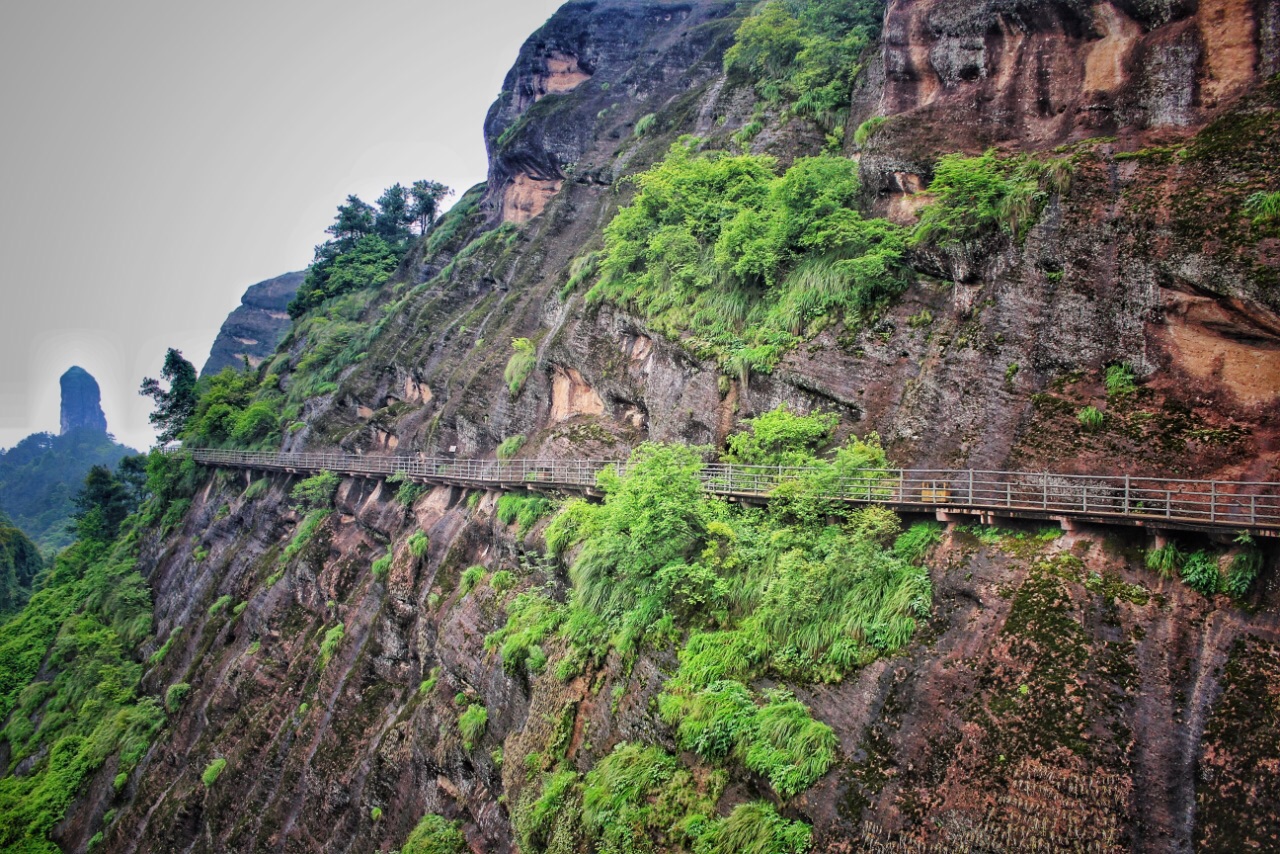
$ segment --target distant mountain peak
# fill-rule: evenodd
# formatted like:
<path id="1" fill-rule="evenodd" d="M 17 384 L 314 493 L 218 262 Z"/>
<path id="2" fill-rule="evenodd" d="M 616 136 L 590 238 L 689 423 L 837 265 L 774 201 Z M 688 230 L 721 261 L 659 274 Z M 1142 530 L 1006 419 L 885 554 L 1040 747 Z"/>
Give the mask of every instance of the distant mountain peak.
<path id="1" fill-rule="evenodd" d="M 65 435 L 75 430 L 90 430 L 103 433 L 107 433 L 107 422 L 100 404 L 101 397 L 99 385 L 91 374 L 79 366 L 73 366 L 60 377 L 61 401 L 60 435 Z"/>

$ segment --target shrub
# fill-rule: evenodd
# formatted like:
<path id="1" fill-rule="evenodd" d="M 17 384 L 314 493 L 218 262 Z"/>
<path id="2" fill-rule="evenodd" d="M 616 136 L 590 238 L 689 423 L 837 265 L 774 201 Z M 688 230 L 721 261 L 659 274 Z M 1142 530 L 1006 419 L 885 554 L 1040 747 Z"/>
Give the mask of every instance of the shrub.
<path id="1" fill-rule="evenodd" d="M 826 131 L 842 125 L 848 112 L 848 93 L 862 68 L 868 46 L 874 42 L 882 25 L 883 3 L 878 0 L 855 0 L 833 4 L 827 0 L 772 0 L 743 20 L 735 35 L 735 43 L 725 54 L 724 67 L 732 76 L 752 82 L 758 95 L 767 102 L 788 102 L 792 113 L 810 118 Z"/>
<path id="2" fill-rule="evenodd" d="M 524 445 L 527 438 L 523 435 L 515 435 L 503 440 L 497 448 L 497 455 L 499 459 L 505 460 L 514 457 Z"/>
<path id="3" fill-rule="evenodd" d="M 943 524 L 936 522 L 923 522 L 914 524 L 899 536 L 894 543 L 893 550 L 900 557 L 914 564 L 919 564 L 932 548 L 942 540 Z"/>
<path id="4" fill-rule="evenodd" d="M 586 295 L 587 303 L 610 300 L 645 315 L 657 330 L 692 347 L 702 357 L 716 356 L 725 371 L 744 377 L 752 370 L 767 373 L 802 334 L 832 322 L 839 314 L 854 322 L 905 288 L 903 259 L 906 248 L 905 231 L 882 219 L 863 219 L 856 209 L 859 187 L 856 164 L 839 156 L 800 158 L 781 177 L 775 159 L 765 156 L 694 151 L 695 141 L 683 140 L 673 145 L 664 161 L 633 179 L 641 187 L 630 206 L 620 210 L 606 229 L 600 279 Z"/>
<path id="5" fill-rule="evenodd" d="M 1092 432 L 1101 429 L 1105 422 L 1105 414 L 1094 406 L 1090 405 L 1079 410 L 1077 414 L 1077 419 L 1084 429 Z"/>
<path id="6" fill-rule="evenodd" d="M 1253 226 L 1264 226 L 1270 224 L 1280 224 L 1280 191 L 1273 192 L 1257 192 L 1248 197 L 1244 206 L 1244 212 L 1251 217 Z"/>
<path id="7" fill-rule="evenodd" d="M 772 804 L 761 801 L 737 805 L 729 815 L 712 823 L 699 840 L 696 850 L 699 854 L 803 854 L 810 849 L 812 842 L 812 830 L 805 822 L 787 820 L 778 815 Z"/>
<path id="8" fill-rule="evenodd" d="M 419 497 L 429 491 L 430 487 L 425 484 L 413 482 L 402 472 L 395 472 L 386 478 L 386 484 L 398 484 L 396 495 L 397 502 L 407 508 L 412 507 Z"/>
<path id="9" fill-rule="evenodd" d="M 884 116 L 874 116 L 865 121 L 855 130 L 854 139 L 855 144 L 862 147 L 880 128 L 888 119 Z"/>
<path id="10" fill-rule="evenodd" d="M 450 821 L 438 815 L 427 813 L 420 821 L 411 833 L 400 850 L 400 854 L 469 854 L 469 849 L 460 822 Z"/>
<path id="11" fill-rule="evenodd" d="M 232 596 L 225 594 L 213 602 L 208 610 L 208 614 L 211 618 L 219 613 L 232 601 Z"/>
<path id="12" fill-rule="evenodd" d="M 1188 586 L 1206 596 L 1211 596 L 1221 591 L 1224 586 L 1217 558 L 1208 552 L 1201 550 L 1187 556 L 1181 570 L 1182 579 Z"/>
<path id="13" fill-rule="evenodd" d="M 298 483 L 291 491 L 290 497 L 297 506 L 305 511 L 323 510 L 332 508 L 334 495 L 340 480 L 339 476 L 327 470 L 321 472 Z"/>
<path id="14" fill-rule="evenodd" d="M 1261 570 L 1263 561 L 1262 551 L 1253 546 L 1251 540 L 1243 544 L 1246 547 L 1233 556 L 1223 590 L 1238 599 L 1245 597 Z"/>
<path id="15" fill-rule="evenodd" d="M 643 136 L 656 125 L 656 114 L 650 113 L 640 118 L 636 123 L 634 129 L 634 136 L 638 138 Z"/>
<path id="16" fill-rule="evenodd" d="M 1145 560 L 1147 568 L 1156 571 L 1164 578 L 1168 578 L 1180 572 L 1186 559 L 1185 555 L 1179 550 L 1176 544 L 1171 542 L 1162 547 L 1150 550 L 1146 553 Z"/>
<path id="17" fill-rule="evenodd" d="M 166 710 L 171 714 L 176 713 L 191 690 L 191 686 L 187 683 L 183 682 L 172 684 L 166 691 L 164 705 Z"/>
<path id="18" fill-rule="evenodd" d="M 509 359 L 504 372 L 504 380 L 508 386 L 512 398 L 518 395 L 536 363 L 536 348 L 528 338 L 514 338 L 512 342 L 513 353 Z"/>
<path id="19" fill-rule="evenodd" d="M 203 784 L 207 787 L 211 787 L 223 772 L 227 764 L 226 758 L 217 758 L 208 765 L 203 772 L 201 777 Z"/>
<path id="20" fill-rule="evenodd" d="M 1116 396 L 1131 393 L 1136 390 L 1136 374 L 1132 366 L 1126 363 L 1121 363 L 1106 367 L 1104 380 L 1107 396 Z"/>
<path id="21" fill-rule="evenodd" d="M 507 525 L 518 522 L 518 536 L 524 537 L 537 521 L 553 511 L 555 505 L 550 499 L 532 494 L 511 492 L 503 494 L 499 499 L 497 506 L 498 520 Z"/>
<path id="22" fill-rule="evenodd" d="M 243 500 L 252 500 L 259 497 L 267 492 L 270 486 L 270 480 L 265 476 L 251 482 L 246 488 L 242 494 Z"/>
<path id="23" fill-rule="evenodd" d="M 385 579 L 389 572 L 392 564 L 393 558 L 392 554 L 388 553 L 373 562 L 371 569 L 373 576 L 380 581 Z"/>
<path id="24" fill-rule="evenodd" d="M 320 644 L 320 667 L 323 669 L 331 659 L 337 648 L 345 636 L 345 624 L 341 622 L 327 630 Z"/>
<path id="25" fill-rule="evenodd" d="M 515 576 L 509 571 L 503 570 L 494 573 L 490 580 L 490 586 L 496 591 L 500 593 L 510 589 L 515 586 Z"/>
<path id="26" fill-rule="evenodd" d="M 379 822 L 383 815 L 383 810 L 379 807 L 376 806 L 370 809 L 370 817 L 373 822 Z"/>
<path id="27" fill-rule="evenodd" d="M 486 567 L 479 565 L 473 565 L 463 572 L 461 576 L 459 587 L 461 595 L 465 596 L 475 588 L 483 578 L 487 571 Z"/>
<path id="28" fill-rule="evenodd" d="M 420 683 L 419 692 L 422 695 L 427 695 L 434 689 L 439 679 L 440 671 L 440 667 L 433 667 L 429 674 L 428 678 Z"/>
<path id="29" fill-rule="evenodd" d="M 309 512 L 303 519 L 290 542 L 281 553 L 280 564 L 284 565 L 294 558 L 311 540 L 332 511 L 325 509 L 320 509 Z"/>
<path id="30" fill-rule="evenodd" d="M 1066 160 L 1042 162 L 1026 157 L 1002 159 L 991 149 L 979 157 L 969 157 L 959 154 L 946 155 L 937 163 L 929 191 L 935 200 L 923 210 L 912 237 L 913 243 L 941 246 L 958 245 L 998 232 L 1006 232 L 1019 241 L 1039 216 L 1052 191 L 1065 189 L 1070 177 L 1070 163 Z"/>
<path id="31" fill-rule="evenodd" d="M 430 541 L 427 535 L 421 531 L 415 531 L 408 539 L 407 544 L 411 554 L 416 558 L 421 559 L 427 554 L 430 546 Z"/>
<path id="32" fill-rule="evenodd" d="M 470 704 L 459 717 L 458 724 L 459 731 L 462 737 L 464 748 L 469 751 L 473 749 L 475 745 L 483 735 L 487 727 L 488 715 L 486 708 L 479 704 Z"/>

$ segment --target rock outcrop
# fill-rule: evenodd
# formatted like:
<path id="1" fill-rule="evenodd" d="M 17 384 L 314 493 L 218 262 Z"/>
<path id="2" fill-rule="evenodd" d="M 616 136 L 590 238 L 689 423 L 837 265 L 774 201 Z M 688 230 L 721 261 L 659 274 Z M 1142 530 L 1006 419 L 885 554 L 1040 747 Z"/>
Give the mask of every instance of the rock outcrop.
<path id="1" fill-rule="evenodd" d="M 210 355 L 201 371 L 202 377 L 215 374 L 227 367 L 242 369 L 246 359 L 251 367 L 256 367 L 273 353 L 289 328 L 290 321 L 287 308 L 305 277 L 305 272 L 291 272 L 250 286 L 242 297 L 241 304 L 227 316 L 212 346 Z"/>
<path id="2" fill-rule="evenodd" d="M 96 381 L 86 370 L 74 365 L 60 377 L 61 402 L 60 407 L 60 434 L 65 435 L 74 431 L 85 430 L 102 433 L 107 433 L 107 422 L 101 406 L 101 398 L 100 389 Z"/>

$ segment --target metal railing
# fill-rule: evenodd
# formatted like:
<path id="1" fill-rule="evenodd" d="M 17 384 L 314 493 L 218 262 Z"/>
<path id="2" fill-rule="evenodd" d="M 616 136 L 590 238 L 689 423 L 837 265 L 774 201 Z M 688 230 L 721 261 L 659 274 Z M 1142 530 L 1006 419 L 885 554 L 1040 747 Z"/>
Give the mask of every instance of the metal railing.
<path id="1" fill-rule="evenodd" d="M 859 503 L 883 503 L 906 509 L 1012 512 L 1041 517 L 1065 516 L 1141 524 L 1188 525 L 1280 533 L 1280 483 L 1195 480 L 951 469 L 863 470 L 847 477 L 822 468 L 757 466 L 714 463 L 705 465 L 701 477 L 709 493 L 744 498 L 768 498 L 781 484 L 812 480 L 823 495 L 838 500 Z M 327 470 L 342 474 L 385 477 L 400 473 L 410 480 L 473 486 L 524 486 L 588 491 L 594 487 L 603 468 L 625 471 L 625 462 L 601 460 L 490 460 L 361 455 L 333 453 L 275 453 L 191 448 L 194 460 L 203 465 L 303 472 Z"/>

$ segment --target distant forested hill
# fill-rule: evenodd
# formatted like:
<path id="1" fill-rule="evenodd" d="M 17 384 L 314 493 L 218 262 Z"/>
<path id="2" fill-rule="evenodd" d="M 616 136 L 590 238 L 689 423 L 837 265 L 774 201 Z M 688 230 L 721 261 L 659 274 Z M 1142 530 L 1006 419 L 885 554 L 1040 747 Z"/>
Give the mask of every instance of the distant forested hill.
<path id="1" fill-rule="evenodd" d="M 16 610 L 26 602 L 33 581 L 44 565 L 44 560 L 37 546 L 1 512 L 0 515 L 0 617 Z"/>
<path id="2" fill-rule="evenodd" d="M 118 443 L 107 433 L 82 428 L 59 436 L 48 433 L 31 434 L 8 451 L 0 451 L 0 510 L 9 516 L 14 524 L 46 551 L 66 546 L 75 538 L 66 530 L 74 509 L 74 501 L 90 468 L 98 464 L 114 469 L 119 460 L 136 452 Z"/>

